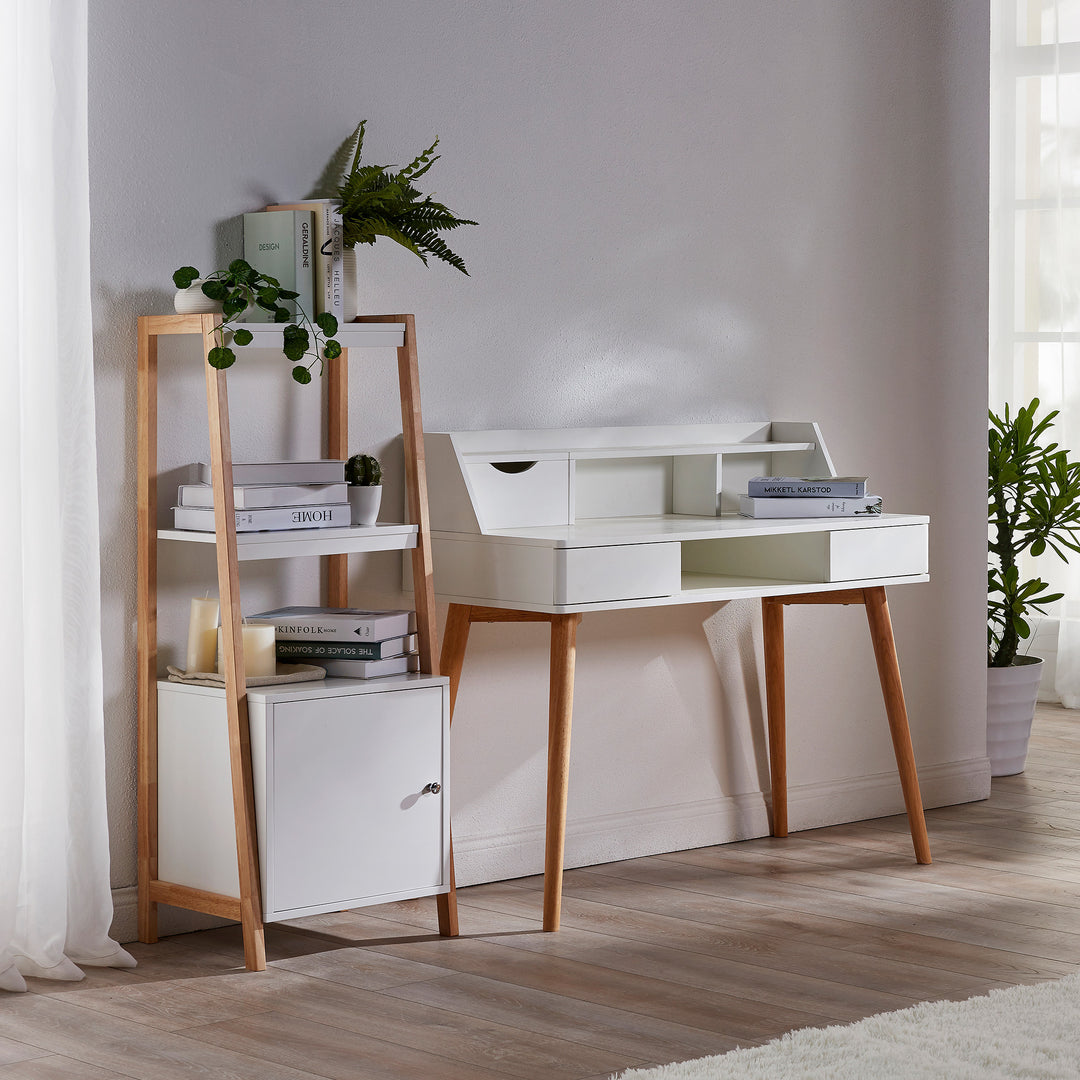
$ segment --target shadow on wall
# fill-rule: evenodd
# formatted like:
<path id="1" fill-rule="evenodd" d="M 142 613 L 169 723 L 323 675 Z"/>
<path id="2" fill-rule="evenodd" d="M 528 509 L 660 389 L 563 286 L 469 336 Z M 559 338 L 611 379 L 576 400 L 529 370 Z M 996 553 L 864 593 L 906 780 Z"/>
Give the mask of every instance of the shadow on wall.
<path id="1" fill-rule="evenodd" d="M 729 793 L 739 790 L 736 786 L 749 770 L 757 777 L 758 791 L 769 792 L 770 778 L 764 706 L 764 688 L 760 675 L 759 656 L 760 620 L 754 616 L 757 605 L 727 603 L 718 606 L 701 624 L 712 654 L 717 675 L 717 689 L 723 708 L 712 728 L 719 770 L 717 776 L 722 792 Z M 738 715 L 746 721 L 738 724 L 729 721 Z M 742 769 L 736 769 L 736 762 L 742 762 Z"/>

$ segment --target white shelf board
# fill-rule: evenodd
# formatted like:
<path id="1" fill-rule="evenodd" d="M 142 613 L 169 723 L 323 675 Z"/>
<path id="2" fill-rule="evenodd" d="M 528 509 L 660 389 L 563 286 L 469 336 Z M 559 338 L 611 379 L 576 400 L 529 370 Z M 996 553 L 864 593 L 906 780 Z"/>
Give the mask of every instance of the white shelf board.
<path id="1" fill-rule="evenodd" d="M 579 519 L 576 524 L 488 531 L 483 535 L 500 538 L 503 542 L 559 547 L 601 546 L 611 544 L 706 540 L 734 537 L 816 532 L 927 524 L 930 517 L 922 515 L 883 514 L 864 517 L 838 517 L 767 519 L 749 518 L 734 514 L 725 514 L 718 517 L 696 517 L 688 515 L 635 516 L 615 518 Z M 462 534 L 437 533 L 437 536 L 455 537 Z"/>
<path id="2" fill-rule="evenodd" d="M 330 677 L 320 680 L 252 686 L 247 687 L 247 695 L 250 700 L 273 702 L 319 698 L 326 698 L 395 691 L 408 688 L 449 685 L 448 677 L 417 673 L 405 674 L 367 679 L 357 679 Z M 194 694 L 199 696 L 220 697 L 224 696 L 224 688 L 192 683 L 185 683 L 162 678 L 158 680 L 158 687 L 167 687 L 170 691 Z"/>
<path id="3" fill-rule="evenodd" d="M 696 456 L 755 454 L 759 455 L 786 452 L 809 451 L 815 449 L 816 444 L 812 442 L 742 442 L 722 444 L 657 445 L 616 448 L 581 449 L 570 451 L 570 458 L 574 460 L 641 457 Z"/>
<path id="4" fill-rule="evenodd" d="M 555 450 L 525 447 L 511 451 L 488 452 L 484 451 L 465 451 L 462 456 L 466 463 L 562 459 L 579 460 L 646 457 L 734 455 L 749 454 L 761 455 L 775 453 L 811 451 L 817 445 L 812 442 L 758 442 L 682 444 L 656 444 L 620 447 L 593 447 Z"/>
<path id="5" fill-rule="evenodd" d="M 334 337 L 343 348 L 388 346 L 399 347 L 403 344 L 405 323 L 349 323 L 341 322 Z M 268 348 L 280 350 L 282 346 L 282 324 L 262 323 L 230 324 L 232 330 L 245 329 L 252 333 L 253 341 L 244 348 Z"/>
<path id="6" fill-rule="evenodd" d="M 682 590 L 680 597 L 682 603 L 740 599 L 756 599 L 766 596 L 780 596 L 835 591 L 901 584 L 927 582 L 931 578 L 926 574 L 827 582 L 812 582 L 684 572 L 681 579 Z"/>
<path id="7" fill-rule="evenodd" d="M 415 548 L 417 541 L 417 526 L 406 524 L 379 524 L 372 527 L 359 526 L 334 528 L 243 532 L 236 534 L 238 561 L 280 558 L 309 555 L 323 555 L 386 550 L 401 550 Z M 177 541 L 216 545 L 216 533 L 188 530 L 158 529 L 158 540 Z"/>

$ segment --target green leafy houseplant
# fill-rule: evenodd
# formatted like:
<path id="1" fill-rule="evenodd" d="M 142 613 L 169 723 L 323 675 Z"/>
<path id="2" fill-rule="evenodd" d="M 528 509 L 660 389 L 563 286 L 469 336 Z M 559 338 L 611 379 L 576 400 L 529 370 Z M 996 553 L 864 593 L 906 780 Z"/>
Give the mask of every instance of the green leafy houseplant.
<path id="1" fill-rule="evenodd" d="M 208 353 L 208 364 L 217 369 L 229 368 L 237 359 L 232 347 L 251 344 L 253 336 L 247 328 L 229 328 L 252 305 L 273 314 L 275 322 L 283 325 L 283 353 L 293 363 L 292 378 L 303 385 L 312 382 L 311 367 L 341 355 L 341 346 L 334 336 L 339 328 L 334 315 L 323 313 L 316 316 L 313 322 L 298 305 L 295 317 L 280 301 L 297 300 L 298 293 L 282 288 L 279 281 L 254 269 L 243 258 L 230 262 L 227 270 L 214 272 L 202 281 L 201 290 L 206 296 L 222 305 L 222 323 L 215 331 L 217 343 Z M 200 275 L 196 267 L 184 266 L 173 272 L 173 282 L 180 289 L 190 288 Z M 314 357 L 307 365 L 301 362 L 310 354 Z"/>
<path id="2" fill-rule="evenodd" d="M 438 233 L 477 223 L 457 216 L 446 206 L 421 193 L 414 185 L 440 157 L 434 154 L 438 140 L 406 166 L 397 172 L 386 166 L 361 164 L 366 121 L 362 121 L 333 155 L 317 185 L 307 197 L 340 199 L 344 246 L 351 249 L 357 244 L 373 244 L 381 236 L 388 237 L 417 255 L 426 265 L 429 257 L 440 259 L 468 275 L 464 261 L 449 248 Z"/>
<path id="3" fill-rule="evenodd" d="M 353 486 L 376 486 L 381 484 L 382 472 L 380 464 L 375 457 L 367 454 L 357 454 L 349 458 L 346 464 L 345 475 L 346 481 Z"/>
<path id="4" fill-rule="evenodd" d="M 1053 442 L 1041 446 L 1041 440 L 1059 413 L 1055 410 L 1042 417 L 1036 416 L 1040 404 L 1037 398 L 1012 414 L 1007 404 L 1001 417 L 989 412 L 988 465 L 988 667 L 1006 667 L 1014 664 L 1020 640 L 1030 637 L 1031 628 L 1027 620 L 1030 610 L 1043 613 L 1046 605 L 1063 597 L 1061 592 L 1050 592 L 1048 583 L 1037 577 L 1021 580 L 1018 559 L 1025 553 L 1038 557 L 1048 549 L 1067 562 L 1069 552 L 1080 551 L 1076 533 L 1080 526 L 1080 462 L 1069 461 L 1068 452 Z"/>

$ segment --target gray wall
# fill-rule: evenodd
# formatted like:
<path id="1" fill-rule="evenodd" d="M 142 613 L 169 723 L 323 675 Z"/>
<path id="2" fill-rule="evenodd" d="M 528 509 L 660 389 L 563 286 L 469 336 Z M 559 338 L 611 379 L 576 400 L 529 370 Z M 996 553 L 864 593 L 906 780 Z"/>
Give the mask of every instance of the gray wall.
<path id="1" fill-rule="evenodd" d="M 208 271 L 240 253 L 237 214 L 304 194 L 339 141 L 367 117 L 369 161 L 401 165 L 438 135 L 443 156 L 426 179 L 441 200 L 482 224 L 452 237 L 471 278 L 383 243 L 360 251 L 366 311 L 417 313 L 425 425 L 429 430 L 787 419 L 819 420 L 840 471 L 869 473 L 889 509 L 932 514 L 932 583 L 894 590 L 893 606 L 914 738 L 928 804 L 985 797 L 983 669 L 988 5 L 984 0 L 598 0 L 507 3 L 503 0 L 401 0 L 391 5 L 285 0 L 90 0 L 91 181 L 110 809 L 114 881 L 123 933 L 135 875 L 135 315 L 171 310 L 171 270 L 186 262 Z M 582 863 L 762 833 L 766 784 L 757 608 L 754 603 L 589 615 L 580 632 L 568 860 Z M 452 804 L 461 883 L 541 868 L 547 643 L 539 627 L 475 628 L 455 725 Z M 794 609 L 788 617 L 792 826 L 799 828 L 902 808 L 861 611 Z M 320 386 L 295 387 L 280 359 L 245 356 L 230 379 L 235 456 L 317 454 Z M 199 353 L 180 345 L 162 350 L 161 466 L 170 475 L 207 452 Z M 352 380 L 352 441 L 387 458 L 391 501 L 400 498 L 400 450 L 392 352 L 361 359 Z M 162 659 L 182 649 L 187 599 L 215 586 L 209 556 L 162 547 Z M 314 601 L 315 568 L 299 563 L 244 571 L 244 608 Z M 388 554 L 354 560 L 354 602 L 398 604 L 398 560 Z"/>

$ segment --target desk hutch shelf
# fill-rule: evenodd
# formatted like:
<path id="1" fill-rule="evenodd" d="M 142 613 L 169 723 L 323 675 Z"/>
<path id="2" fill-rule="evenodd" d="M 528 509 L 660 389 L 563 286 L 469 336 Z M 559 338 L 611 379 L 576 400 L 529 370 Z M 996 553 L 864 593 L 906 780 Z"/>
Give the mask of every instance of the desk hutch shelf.
<path id="1" fill-rule="evenodd" d="M 236 534 L 226 373 L 205 362 L 221 315 L 140 316 L 138 362 L 138 772 L 139 940 L 157 941 L 157 904 L 164 903 L 241 922 L 247 968 L 265 969 L 264 920 L 414 896 L 437 895 L 440 932 L 457 933 L 445 784 L 449 714 L 448 680 L 439 675 L 418 367 L 413 315 L 367 316 L 339 328 L 342 356 L 327 362 L 326 455 L 348 458 L 348 350 L 376 346 L 396 348 L 409 524 Z M 242 646 L 239 562 L 315 555 L 325 559 L 326 605 L 348 607 L 348 553 L 410 549 L 420 658 L 419 674 L 371 681 L 339 679 L 247 689 Z M 157 344 L 163 335 L 198 335 L 203 342 L 215 523 L 214 534 L 157 528 Z M 157 563 L 159 542 L 215 544 L 224 654 L 224 690 L 159 681 L 157 638 Z M 281 328 L 257 323 L 251 347 L 281 348 Z M 420 808 L 410 817 L 385 812 L 386 806 Z M 357 834 L 365 846 L 357 858 Z M 340 783 L 327 782 L 336 768 Z"/>

